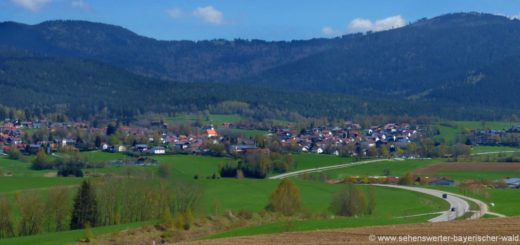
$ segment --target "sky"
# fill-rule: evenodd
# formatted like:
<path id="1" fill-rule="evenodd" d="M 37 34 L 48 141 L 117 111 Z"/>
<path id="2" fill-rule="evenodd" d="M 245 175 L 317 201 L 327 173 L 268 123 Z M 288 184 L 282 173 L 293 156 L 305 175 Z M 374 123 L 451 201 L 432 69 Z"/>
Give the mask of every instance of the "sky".
<path id="1" fill-rule="evenodd" d="M 429 18 L 448 13 L 476 11 L 513 17 L 520 16 L 520 0 L 139 0 L 0 0 L 0 21 L 14 21 L 29 24 L 35 24 L 48 20 L 85 20 L 122 26 L 138 34 L 162 40 L 182 40 L 231 39 L 240 38 L 244 39 L 287 40 L 333 37 L 355 32 L 378 31 L 400 27 L 422 18 Z"/>

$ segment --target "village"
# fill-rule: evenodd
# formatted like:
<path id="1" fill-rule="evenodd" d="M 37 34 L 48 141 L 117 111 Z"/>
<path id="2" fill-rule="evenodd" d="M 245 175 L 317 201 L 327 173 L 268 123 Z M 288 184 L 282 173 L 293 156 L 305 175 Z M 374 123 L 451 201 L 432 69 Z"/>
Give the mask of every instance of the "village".
<path id="1" fill-rule="evenodd" d="M 297 129 L 290 126 L 286 127 L 276 127 L 266 130 L 264 134 L 249 137 L 239 134 L 229 134 L 227 129 L 239 127 L 231 123 L 224 123 L 215 127 L 210 125 L 191 128 L 190 132 L 182 133 L 177 133 L 165 123 L 152 123 L 147 127 L 111 125 L 104 127 L 93 127 L 87 122 L 70 122 L 32 121 L 6 120 L 0 124 L 0 151 L 5 152 L 15 147 L 27 154 L 35 154 L 42 147 L 48 154 L 65 149 L 69 150 L 88 151 L 99 150 L 111 152 L 122 152 L 160 155 L 161 154 L 187 153 L 192 154 L 210 154 L 213 145 L 220 144 L 224 146 L 221 153 L 230 154 L 253 151 L 259 148 L 261 140 L 275 141 L 274 147 L 280 147 L 286 152 L 310 152 L 318 154 L 325 154 L 357 156 L 375 156 L 378 152 L 370 151 L 386 146 L 389 152 L 394 152 L 398 149 L 407 149 L 407 145 L 415 140 L 419 134 L 418 128 L 405 124 L 390 123 L 379 127 L 372 127 L 364 129 L 358 124 L 348 121 L 338 126 L 323 126 L 306 129 Z"/>

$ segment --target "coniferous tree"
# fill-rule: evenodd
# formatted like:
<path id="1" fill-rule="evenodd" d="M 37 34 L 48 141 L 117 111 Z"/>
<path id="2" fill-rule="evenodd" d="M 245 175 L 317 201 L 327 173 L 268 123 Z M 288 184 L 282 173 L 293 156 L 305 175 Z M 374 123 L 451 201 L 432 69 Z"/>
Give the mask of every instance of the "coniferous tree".
<path id="1" fill-rule="evenodd" d="M 82 229 L 88 224 L 93 227 L 97 225 L 98 208 L 94 188 L 89 181 L 84 181 L 81 186 L 74 200 L 74 204 L 72 214 L 70 226 L 71 229 Z"/>

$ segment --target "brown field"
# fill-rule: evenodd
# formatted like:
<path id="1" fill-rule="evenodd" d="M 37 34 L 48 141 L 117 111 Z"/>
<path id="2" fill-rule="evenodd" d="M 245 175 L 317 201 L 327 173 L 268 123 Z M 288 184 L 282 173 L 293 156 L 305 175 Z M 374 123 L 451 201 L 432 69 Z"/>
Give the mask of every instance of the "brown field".
<path id="1" fill-rule="evenodd" d="M 423 175 L 432 174 L 441 171 L 449 171 L 453 170 L 457 171 L 472 170 L 520 170 L 520 163 L 438 163 L 440 164 L 435 164 L 425 167 L 417 169 L 413 173 Z"/>
<path id="2" fill-rule="evenodd" d="M 421 224 L 396 225 L 361 228 L 340 229 L 319 231 L 284 233 L 280 234 L 262 235 L 247 237 L 239 237 L 202 241 L 195 241 L 182 244 L 200 244 L 204 245 L 219 244 L 227 245 L 248 244 L 350 244 L 382 244 L 390 242 L 369 242 L 369 235 L 399 235 L 404 236 L 408 235 L 423 236 L 471 236 L 476 235 L 487 236 L 507 236 L 520 234 L 520 217 L 514 217 L 510 218 L 500 218 L 473 220 L 467 220 L 448 222 Z M 467 242 L 463 244 L 519 244 L 519 242 L 487 242 L 485 243 Z M 404 244 L 430 244 L 426 242 L 407 242 Z M 436 242 L 433 244 L 446 244 L 449 242 Z M 452 244 L 462 244 L 462 242 L 452 242 Z"/>

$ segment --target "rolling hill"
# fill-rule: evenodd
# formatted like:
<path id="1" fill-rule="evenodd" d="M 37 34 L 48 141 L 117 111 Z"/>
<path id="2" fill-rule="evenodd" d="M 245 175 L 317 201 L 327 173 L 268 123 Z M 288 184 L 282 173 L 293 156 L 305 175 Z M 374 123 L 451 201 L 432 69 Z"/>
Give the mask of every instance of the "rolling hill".
<path id="1" fill-rule="evenodd" d="M 244 101 L 266 112 L 270 108 L 287 112 L 294 111 L 310 116 L 349 116 L 353 114 L 388 114 L 431 115 L 462 119 L 490 119 L 503 117 L 520 108 L 514 92 L 520 90 L 520 74 L 516 68 L 520 62 L 520 21 L 490 14 L 474 13 L 456 13 L 418 21 L 401 28 L 381 32 L 351 34 L 336 38 L 272 42 L 256 40 L 161 41 L 141 36 L 118 26 L 82 21 L 49 21 L 34 25 L 11 22 L 0 23 L 0 86 L 5 93 L 0 103 L 24 108 L 42 104 L 49 108 L 57 104 L 64 104 L 92 112 L 107 105 L 114 110 L 122 112 L 201 110 L 222 102 L 231 100 Z"/>

